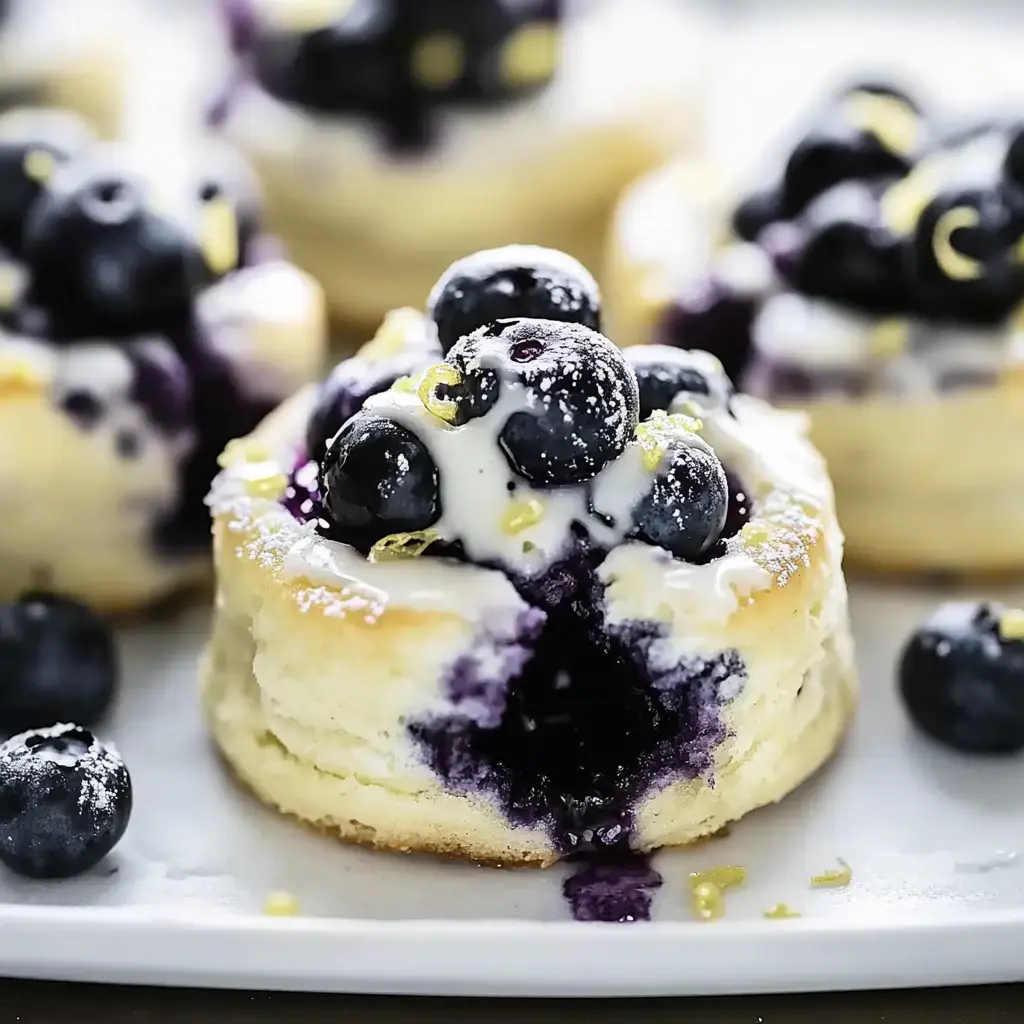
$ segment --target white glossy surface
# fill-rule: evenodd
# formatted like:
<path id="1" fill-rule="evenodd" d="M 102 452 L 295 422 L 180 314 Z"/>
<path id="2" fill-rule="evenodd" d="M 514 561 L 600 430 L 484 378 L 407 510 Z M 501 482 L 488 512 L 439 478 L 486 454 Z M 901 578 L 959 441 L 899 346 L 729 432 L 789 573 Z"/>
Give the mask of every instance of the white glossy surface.
<path id="1" fill-rule="evenodd" d="M 864 704 L 846 746 L 827 770 L 780 806 L 755 813 L 722 839 L 656 859 L 667 882 L 655 899 L 654 923 L 618 926 L 572 924 L 559 893 L 564 870 L 506 872 L 338 846 L 258 806 L 226 776 L 206 740 L 196 706 L 194 664 L 206 621 L 202 611 L 124 633 L 126 686 L 109 730 L 133 770 L 137 807 L 127 836 L 113 857 L 88 877 L 50 885 L 0 877 L 0 974 L 90 980 L 323 990 L 463 994 L 692 994 L 1007 981 L 1021 978 L 1020 944 L 1024 941 L 1024 794 L 1021 758 L 990 761 L 960 757 L 922 739 L 910 727 L 895 697 L 891 667 L 907 630 L 944 595 L 854 585 L 853 609 L 864 677 Z M 706 925 L 688 917 L 686 873 L 724 863 L 745 864 L 749 882 L 729 896 L 726 919 Z M 811 890 L 809 876 L 834 867 L 836 856 L 848 860 L 855 876 L 849 889 Z M 266 919 L 261 912 L 267 892 L 282 889 L 297 896 L 302 915 L 294 919 Z M 762 911 L 781 900 L 804 913 L 798 921 L 764 921 Z"/>

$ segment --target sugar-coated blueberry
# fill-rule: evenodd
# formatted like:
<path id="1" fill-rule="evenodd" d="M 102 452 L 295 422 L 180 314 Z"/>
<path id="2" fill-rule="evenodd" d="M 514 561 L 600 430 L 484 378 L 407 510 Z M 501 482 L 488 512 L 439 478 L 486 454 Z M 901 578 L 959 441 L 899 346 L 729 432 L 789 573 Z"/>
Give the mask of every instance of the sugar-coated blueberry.
<path id="1" fill-rule="evenodd" d="M 932 738 L 962 751 L 993 754 L 1014 752 L 1024 748 L 1024 642 L 1018 629 L 1003 637 L 1001 624 L 1006 610 L 994 604 L 951 603 L 941 606 L 931 618 L 912 635 L 902 653 L 899 665 L 899 688 L 905 705 L 914 722 Z"/>
<path id="2" fill-rule="evenodd" d="M 590 273 L 576 260 L 561 252 L 536 246 L 512 245 L 502 248 L 478 252 L 454 263 L 437 282 L 428 300 L 428 311 L 436 325 L 442 349 L 446 354 L 463 337 L 496 320 L 522 317 L 578 323 L 596 330 L 600 329 L 601 299 L 598 287 Z"/>
<path id="3" fill-rule="evenodd" d="M 684 350 L 664 345 L 644 345 L 627 348 L 624 354 L 637 376 L 640 406 L 638 419 L 645 420 L 656 410 L 668 410 L 676 399 L 691 401 L 705 413 L 725 408 L 733 388 L 718 359 L 706 352 Z"/>
<path id="4" fill-rule="evenodd" d="M 14 872 L 33 878 L 68 878 L 92 868 L 116 846 L 127 828 L 132 808 L 132 786 L 128 770 L 118 754 L 79 725 L 64 724 L 19 734 L 0 746 L 0 861 Z"/>
<path id="5" fill-rule="evenodd" d="M 81 118 L 70 111 L 26 108 L 16 110 L 0 117 L 0 247 L 19 257 L 23 254 L 25 225 L 32 207 L 45 191 L 49 182 L 60 166 L 87 148 L 94 140 L 92 132 Z"/>
<path id="6" fill-rule="evenodd" d="M 100 721 L 112 701 L 119 679 L 119 666 L 115 642 L 108 628 L 91 610 L 74 600 L 46 593 L 29 593 L 13 604 L 0 606 L 0 716 L 0 731 L 7 735 L 59 721 L 75 721 L 90 727 Z"/>
<path id="7" fill-rule="evenodd" d="M 330 534 L 365 553 L 379 540 L 390 534 L 425 530 L 437 522 L 441 515 L 440 474 L 428 448 L 415 434 L 391 420 L 364 410 L 350 419 L 330 444 L 323 459 L 320 477 L 324 504 L 330 525 Z"/>
<path id="8" fill-rule="evenodd" d="M 722 534 L 728 509 L 728 487 L 724 470 L 717 456 L 709 450 L 674 440 L 669 443 L 650 489 L 633 510 L 634 528 L 631 536 L 669 551 L 677 558 L 685 560 L 697 559 L 711 548 Z"/>
<path id="9" fill-rule="evenodd" d="M 636 377 L 619 349 L 599 333 L 579 324 L 547 320 L 517 319 L 497 321 L 461 340 L 449 354 L 448 362 L 479 367 L 482 376 L 478 380 L 483 390 L 474 400 L 489 408 L 496 396 L 493 384 L 521 389 L 521 407 L 511 413 L 499 431 L 498 443 L 511 468 L 521 477 L 540 487 L 580 483 L 595 477 L 608 462 L 619 456 L 633 436 L 638 419 L 639 398 Z"/>
<path id="10" fill-rule="evenodd" d="M 329 442 L 346 422 L 359 411 L 369 397 L 387 391 L 399 377 L 418 374 L 436 360 L 436 355 L 425 349 L 409 348 L 383 361 L 371 360 L 356 356 L 339 363 L 320 387 L 317 400 L 308 425 L 306 437 L 308 456 L 318 462 L 322 460 Z"/>
<path id="11" fill-rule="evenodd" d="M 32 277 L 29 299 L 47 310 L 54 332 L 62 337 L 113 336 L 164 332 L 188 318 L 195 289 L 212 278 L 197 240 L 187 227 L 159 214 L 152 204 L 147 183 L 114 147 L 96 156 L 73 162 L 55 177 L 48 191 L 33 208 L 26 229 L 26 258 Z"/>

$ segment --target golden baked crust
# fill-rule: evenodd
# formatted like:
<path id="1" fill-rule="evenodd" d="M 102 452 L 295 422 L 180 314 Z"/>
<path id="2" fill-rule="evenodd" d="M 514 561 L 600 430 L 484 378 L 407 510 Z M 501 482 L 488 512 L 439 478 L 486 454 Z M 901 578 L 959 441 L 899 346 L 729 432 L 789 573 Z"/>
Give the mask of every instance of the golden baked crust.
<path id="1" fill-rule="evenodd" d="M 253 496 L 234 486 L 253 466 L 227 468 L 212 500 L 218 589 L 214 630 L 201 673 L 204 710 L 215 740 L 232 769 L 263 801 L 341 839 L 396 850 L 423 850 L 491 864 L 550 864 L 559 857 L 543 829 L 513 828 L 486 795 L 452 792 L 429 770 L 405 736 L 404 723 L 437 697 L 441 669 L 474 640 L 474 623 L 460 607 L 411 608 L 389 600 L 370 580 L 351 572 L 343 586 L 295 574 L 289 553 L 309 535 L 273 498 Z M 781 489 L 761 497 L 745 542 L 765 584 L 747 593 L 727 589 L 718 597 L 732 608 L 720 615 L 680 595 L 666 595 L 661 612 L 672 622 L 698 619 L 707 650 L 736 647 L 747 665 L 748 682 L 724 712 L 728 734 L 715 753 L 714 787 L 705 780 L 672 783 L 648 795 L 637 808 L 637 849 L 692 843 L 758 806 L 780 799 L 819 767 L 837 746 L 854 707 L 856 687 L 841 568 L 842 543 L 821 461 L 801 437 L 799 419 L 769 413 L 756 402 L 751 415 L 764 416 L 779 427 L 782 460 L 804 459 L 820 500 L 798 499 Z M 250 439 L 253 451 L 288 454 L 302 435 L 314 395 L 307 389 L 272 414 Z M 636 593 L 627 571 L 610 583 L 608 594 Z M 272 462 L 256 475 L 284 468 Z M 507 583 L 508 601 L 519 601 Z"/>

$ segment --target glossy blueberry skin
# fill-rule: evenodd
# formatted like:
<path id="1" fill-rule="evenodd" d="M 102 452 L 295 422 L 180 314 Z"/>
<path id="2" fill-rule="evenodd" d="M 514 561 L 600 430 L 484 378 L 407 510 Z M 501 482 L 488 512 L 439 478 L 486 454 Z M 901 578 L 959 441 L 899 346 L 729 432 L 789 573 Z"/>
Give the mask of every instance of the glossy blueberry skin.
<path id="1" fill-rule="evenodd" d="M 1024 640 L 1004 640 L 999 633 L 999 606 L 955 603 L 942 606 L 935 615 L 912 635 L 902 653 L 899 665 L 899 689 L 906 708 L 916 725 L 939 742 L 968 753 L 1003 754 L 1024 750 Z"/>
<path id="2" fill-rule="evenodd" d="M 318 462 L 322 460 L 328 443 L 348 420 L 358 412 L 369 397 L 387 391 L 399 377 L 417 374 L 436 361 L 436 354 L 424 349 L 410 349 L 382 362 L 373 362 L 357 356 L 339 363 L 320 387 L 317 400 L 307 428 L 306 440 L 308 456 Z"/>
<path id="3" fill-rule="evenodd" d="M 532 246 L 511 246 L 499 249 L 482 251 L 455 262 L 437 282 L 428 301 L 428 311 L 436 326 L 443 352 L 447 354 L 460 339 L 494 321 L 510 318 L 530 318 L 578 323 L 597 331 L 601 322 L 601 302 L 599 290 L 591 275 L 574 259 L 558 251 Z"/>
<path id="4" fill-rule="evenodd" d="M 138 178 L 113 162 L 81 170 L 71 165 L 32 209 L 26 231 L 26 259 L 33 276 L 29 299 L 48 311 L 55 338 L 73 339 L 89 335 L 120 337 L 133 334 L 163 333 L 188 320 L 195 291 L 211 279 L 195 238 L 185 229 L 158 215 L 150 206 L 144 185 Z"/>
<path id="5" fill-rule="evenodd" d="M 905 250 L 916 307 L 922 315 L 936 319 L 954 319 L 960 322 L 988 325 L 1000 324 L 1010 315 L 1024 296 L 1024 266 L 1014 258 L 1015 247 L 1024 229 L 1024 211 L 1015 211 L 992 189 L 966 189 L 942 193 L 926 206 L 919 219 L 914 234 Z M 943 216 L 958 208 L 968 208 L 979 219 L 976 225 L 959 227 L 950 234 L 949 242 L 957 253 L 978 262 L 978 275 L 965 279 L 951 277 L 936 255 L 936 241 Z"/>
<path id="6" fill-rule="evenodd" d="M 348 421 L 328 449 L 322 464 L 320 477 L 330 536 L 349 544 L 365 553 L 380 539 L 393 533 L 425 530 L 441 517 L 440 477 L 438 469 L 426 446 L 410 431 L 387 419 L 364 410 Z"/>
<path id="7" fill-rule="evenodd" d="M 127 768 L 114 751 L 100 744 L 90 732 L 75 725 L 63 725 L 17 735 L 0 746 L 0 861 L 12 871 L 31 878 L 50 879 L 73 877 L 93 867 L 114 848 L 126 830 L 132 809 L 132 786 Z"/>
<path id="8" fill-rule="evenodd" d="M 728 487 L 724 469 L 714 453 L 676 442 L 666 452 L 651 488 L 633 511 L 634 525 L 632 536 L 647 543 L 663 548 L 679 559 L 693 561 L 709 550 L 722 535 L 728 511 Z"/>
<path id="9" fill-rule="evenodd" d="M 676 398 L 689 399 L 706 411 L 719 410 L 726 405 L 732 392 L 732 386 L 724 372 L 713 366 L 705 353 L 698 353 L 661 345 L 645 345 L 628 347 L 624 354 L 637 376 L 640 406 L 639 419 L 644 421 L 656 410 L 668 410 Z"/>
<path id="10" fill-rule="evenodd" d="M 16 604 L 0 606 L 0 679 L 0 732 L 7 735 L 61 721 L 76 721 L 90 727 L 101 720 L 111 703 L 119 682 L 119 663 L 114 639 L 106 626 L 91 610 L 75 601 L 45 593 L 25 594 Z"/>
<path id="11" fill-rule="evenodd" d="M 64 164 L 93 141 L 92 133 L 83 120 L 70 112 L 53 110 L 42 110 L 6 123 L 0 119 L 0 248 L 19 258 L 23 255 L 25 228 L 31 209 L 46 190 L 46 179 L 32 174 L 34 162 L 43 161 L 51 163 L 54 168 Z"/>
<path id="12" fill-rule="evenodd" d="M 519 319 L 498 321 L 459 341 L 447 359 L 458 366 L 461 360 L 479 361 L 504 384 L 518 383 L 527 394 L 528 410 L 513 412 L 501 428 L 497 441 L 512 471 L 538 487 L 552 487 L 585 482 L 598 474 L 605 465 L 622 453 L 633 436 L 638 420 L 639 397 L 636 377 L 618 348 L 603 336 L 581 325 L 547 320 Z M 476 401 L 488 407 L 494 403 L 493 378 L 488 378 L 485 391 Z"/>
<path id="13" fill-rule="evenodd" d="M 903 242 L 881 224 L 877 190 L 859 182 L 846 182 L 828 191 L 811 204 L 800 221 L 800 241 L 787 257 L 782 269 L 791 284 L 806 295 L 824 298 L 882 315 L 906 310 L 910 301 L 911 284 L 908 276 Z"/>

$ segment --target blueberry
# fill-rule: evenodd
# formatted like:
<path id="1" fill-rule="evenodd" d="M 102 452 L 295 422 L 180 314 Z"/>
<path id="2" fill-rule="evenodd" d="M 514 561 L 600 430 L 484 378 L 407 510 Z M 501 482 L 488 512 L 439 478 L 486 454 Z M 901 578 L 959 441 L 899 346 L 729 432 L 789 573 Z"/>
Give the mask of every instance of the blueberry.
<path id="1" fill-rule="evenodd" d="M 64 724 L 19 734 L 0 746 L 0 859 L 9 869 L 27 877 L 45 879 L 72 877 L 90 869 L 111 851 L 126 831 L 132 808 L 132 784 L 125 764 L 113 749 L 100 743 L 90 732 L 80 726 Z"/>
<path id="2" fill-rule="evenodd" d="M 763 230 L 773 223 L 786 218 L 786 213 L 780 193 L 775 188 L 753 193 L 742 200 L 733 211 L 732 220 L 733 230 L 738 238 L 755 243 Z"/>
<path id="3" fill-rule="evenodd" d="M 1024 295 L 1024 268 L 1015 255 L 1024 226 L 1024 216 L 1007 205 L 996 188 L 950 190 L 937 195 L 923 210 L 906 249 L 916 307 L 926 317 L 989 325 L 999 324 L 1012 312 Z"/>
<path id="4" fill-rule="evenodd" d="M 0 606 L 0 675 L 5 683 L 0 691 L 0 730 L 8 735 L 22 730 L 69 720 L 92 726 L 100 720 L 110 704 L 118 682 L 119 668 L 114 641 L 108 629 L 88 608 L 73 600 L 45 593 L 29 593 L 12 605 Z"/>
<path id="5" fill-rule="evenodd" d="M 32 207 L 45 191 L 49 180 L 60 166 L 85 149 L 93 142 L 92 132 L 78 116 L 68 111 L 41 109 L 21 109 L 9 113 L 0 119 L 0 246 L 18 258 L 23 254 L 25 225 Z"/>
<path id="6" fill-rule="evenodd" d="M 437 522 L 441 515 L 440 477 L 438 469 L 428 449 L 416 435 L 393 421 L 364 410 L 349 420 L 328 448 L 321 469 L 323 500 L 332 536 L 366 553 L 377 541 L 390 534 L 425 530 Z"/>
<path id="7" fill-rule="evenodd" d="M 663 548 L 677 558 L 692 561 L 709 551 L 722 534 L 728 510 L 728 487 L 724 470 L 716 455 L 712 451 L 676 440 L 668 442 L 651 488 L 633 510 L 634 527 L 631 536 L 650 544 Z"/>
<path id="8" fill-rule="evenodd" d="M 483 326 L 499 319 L 524 317 L 579 323 L 595 330 L 600 330 L 600 293 L 596 282 L 581 264 L 564 253 L 535 246 L 513 245 L 498 249 L 482 251 L 455 262 L 437 282 L 428 300 L 428 311 L 436 325 L 442 349 L 446 354 L 462 338 Z"/>
<path id="9" fill-rule="evenodd" d="M 960 750 L 979 753 L 1011 753 L 1024 748 L 1024 640 L 1004 638 L 1001 625 L 1005 610 L 993 604 L 950 603 L 943 606 L 912 635 L 902 654 L 899 666 L 899 688 L 906 708 L 917 725 L 934 739 Z"/>
<path id="10" fill-rule="evenodd" d="M 826 192 L 810 204 L 800 221 L 801 239 L 787 258 L 784 271 L 791 284 L 804 294 L 828 299 L 882 315 L 905 310 L 910 300 L 910 288 L 902 240 L 891 233 L 882 223 L 878 191 L 858 182 L 846 182 Z"/>
<path id="11" fill-rule="evenodd" d="M 371 360 L 356 356 L 339 363 L 320 387 L 317 400 L 307 428 L 306 440 L 308 456 L 319 462 L 323 457 L 329 442 L 346 422 L 359 411 L 369 397 L 387 391 L 398 378 L 407 375 L 416 375 L 436 361 L 428 350 L 410 348 L 382 361 Z"/>
<path id="12" fill-rule="evenodd" d="M 188 319 L 195 290 L 211 278 L 196 238 L 183 226 L 158 214 L 150 204 L 147 183 L 126 164 L 124 156 L 112 149 L 97 158 L 71 162 L 53 181 L 50 189 L 33 208 L 26 230 L 26 257 L 32 277 L 29 299 L 47 309 L 54 330 L 59 337 L 108 336 L 165 332 Z"/>
<path id="13" fill-rule="evenodd" d="M 493 381 L 500 380 L 501 388 L 521 388 L 521 407 L 510 414 L 499 432 L 499 445 L 513 471 L 530 482 L 541 487 L 577 484 L 595 477 L 607 463 L 618 457 L 633 436 L 638 419 L 639 398 L 636 377 L 620 351 L 602 335 L 582 325 L 548 320 L 519 319 L 498 321 L 462 339 L 449 354 L 448 362 L 480 368 L 478 401 L 489 407 L 494 401 Z M 483 376 L 488 370 L 496 376 Z"/>
<path id="14" fill-rule="evenodd" d="M 625 357 L 636 373 L 639 389 L 639 420 L 644 421 L 656 410 L 668 410 L 676 398 L 691 400 L 705 412 L 715 411 L 726 407 L 733 388 L 717 359 L 705 352 L 689 351 L 663 345 L 632 346 L 625 350 Z"/>
<path id="15" fill-rule="evenodd" d="M 895 87 L 864 82 L 841 91 L 818 125 L 797 144 L 786 163 L 782 184 L 782 197 L 785 213 L 789 216 L 799 215 L 810 201 L 838 183 L 854 179 L 901 177 L 910 171 L 920 144 L 920 114 L 915 104 Z"/>
<path id="16" fill-rule="evenodd" d="M 126 346 L 125 353 L 132 366 L 132 381 L 129 392 L 129 400 L 144 410 L 152 424 L 169 436 L 179 436 L 193 426 L 195 406 L 191 379 L 186 365 L 174 347 L 163 338 L 141 339 Z"/>
<path id="17" fill-rule="evenodd" d="M 1024 125 L 1020 125 L 1008 132 L 1007 151 L 1003 161 L 1002 178 L 1010 199 L 1013 204 L 1018 206 L 1024 204 Z"/>

